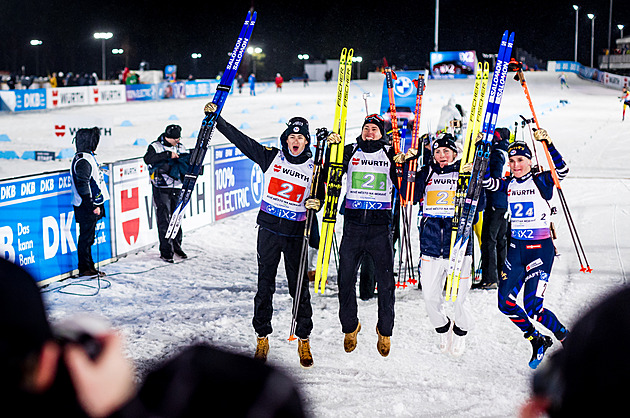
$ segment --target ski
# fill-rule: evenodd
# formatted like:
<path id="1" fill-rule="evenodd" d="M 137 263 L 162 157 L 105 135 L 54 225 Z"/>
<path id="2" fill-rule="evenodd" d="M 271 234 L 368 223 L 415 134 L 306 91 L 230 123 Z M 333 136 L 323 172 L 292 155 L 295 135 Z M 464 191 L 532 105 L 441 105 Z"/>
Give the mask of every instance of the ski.
<path id="1" fill-rule="evenodd" d="M 491 146 L 505 84 L 506 77 L 514 39 L 514 33 L 508 34 L 505 30 L 501 43 L 495 67 L 482 126 L 482 141 L 477 147 L 473 162 L 473 167 L 461 215 L 454 246 L 450 257 L 447 275 L 451 277 L 452 286 L 450 296 L 447 292 L 446 299 L 456 301 L 459 284 L 459 278 L 468 242 L 472 233 L 473 222 L 482 188 L 482 182 L 487 166 L 491 150 Z"/>
<path id="2" fill-rule="evenodd" d="M 407 218 L 407 213 L 404 209 L 405 205 L 405 196 L 398 194 L 399 203 L 394 206 L 393 210 L 400 210 L 400 217 L 403 227 L 400 236 L 400 259 L 398 279 L 396 285 L 397 289 L 401 287 L 406 288 L 407 275 L 411 246 L 410 240 L 409 225 Z M 406 134 L 406 128 L 403 129 L 405 133 L 402 140 L 403 144 L 401 144 L 401 137 L 398 125 L 396 110 L 393 81 L 398 78 L 389 65 L 384 57 L 384 68 L 383 72 L 385 76 L 386 85 L 388 93 L 390 118 L 391 122 L 393 146 L 396 154 L 403 152 L 402 148 L 404 144 Z M 396 164 L 396 173 L 398 189 L 400 192 L 403 179 L 403 164 Z M 403 249 L 407 255 L 404 272 L 403 283 L 400 283 L 402 259 L 402 255 Z"/>
<path id="3" fill-rule="evenodd" d="M 475 152 L 471 152 L 475 139 L 478 134 L 482 119 L 486 95 L 486 91 L 489 75 L 489 65 L 486 61 L 485 63 L 478 63 L 469 119 L 463 143 L 463 149 L 457 186 L 454 199 L 455 213 L 452 222 L 451 243 L 449 257 L 452 256 L 460 220 L 465 198 L 466 191 L 470 180 L 470 173 L 465 173 L 464 168 L 465 164 L 472 162 Z M 446 289 L 447 301 L 450 296 L 454 276 L 450 273 L 447 277 Z"/>
<path id="4" fill-rule="evenodd" d="M 343 159 L 346 124 L 347 106 L 352 66 L 353 49 L 342 48 L 340 59 L 335 116 L 333 127 L 333 131 L 339 134 L 343 140 L 339 143 L 331 144 L 330 149 L 328 167 L 327 189 L 323 216 L 315 278 L 315 293 L 324 293 L 328 274 L 329 261 L 334 239 L 334 230 L 338 208 L 338 204 L 341 193 L 343 170 Z"/>
<path id="5" fill-rule="evenodd" d="M 295 294 L 292 312 L 292 318 L 289 341 L 295 341 L 295 332 L 298 312 L 304 278 L 308 262 L 308 253 L 310 234 L 311 230 L 316 214 L 316 210 L 307 210 L 305 226 L 302 243 L 300 260 Z M 321 168 L 323 164 L 323 152 L 328 132 L 326 128 L 318 128 L 316 135 L 317 140 L 314 159 L 313 176 L 311 184 L 309 199 L 316 198 L 317 194 L 317 190 Z"/>
<path id="6" fill-rule="evenodd" d="M 424 74 L 419 74 L 417 79 L 413 81 L 416 88 L 416 101 L 414 119 L 414 123 L 412 131 L 412 138 L 411 147 L 418 152 L 417 157 L 409 161 L 407 176 L 407 187 L 405 199 L 405 208 L 407 212 L 408 224 L 408 229 L 411 230 L 411 219 L 414 199 L 415 197 L 415 183 L 418 166 L 418 160 L 423 161 L 424 151 L 424 146 L 419 144 L 420 139 L 419 131 L 423 94 L 425 89 Z M 418 280 L 416 280 L 413 272 L 414 266 L 413 259 L 410 254 L 411 263 L 412 277 L 408 281 L 413 285 L 417 284 Z"/>
<path id="7" fill-rule="evenodd" d="M 214 131 L 217 119 L 226 101 L 255 24 L 257 12 L 248 12 L 247 16 L 241 30 L 225 70 L 221 78 L 212 101 L 207 104 L 204 109 L 205 116 L 201 124 L 195 147 L 190 156 L 190 167 L 184 177 L 182 188 L 179 195 L 177 204 L 170 221 L 166 234 L 167 239 L 173 239 L 178 233 L 184 214 L 184 210 L 190 199 L 197 179 L 201 172 L 203 162 L 209 143 Z"/>

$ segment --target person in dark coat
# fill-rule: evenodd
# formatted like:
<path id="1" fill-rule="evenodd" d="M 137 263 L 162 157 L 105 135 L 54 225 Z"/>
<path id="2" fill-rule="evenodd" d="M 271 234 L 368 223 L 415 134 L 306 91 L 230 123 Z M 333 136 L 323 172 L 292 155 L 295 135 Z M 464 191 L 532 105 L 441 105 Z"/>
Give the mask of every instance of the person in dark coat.
<path id="1" fill-rule="evenodd" d="M 26 270 L 6 260 L 0 258 L 0 353 L 0 398 L 4 417 L 27 417 L 58 416 L 66 418 L 87 417 L 148 418 L 152 417 L 185 418 L 227 415 L 234 417 L 304 417 L 303 398 L 296 383 L 278 368 L 206 344 L 180 348 L 164 361 L 147 371 L 140 383 L 136 383 L 133 366 L 125 353 L 121 334 L 110 328 L 107 320 L 84 315 L 66 318 L 51 324 L 47 319 L 45 306 L 36 283 Z"/>
<path id="2" fill-rule="evenodd" d="M 190 155 L 187 149 L 180 143 L 181 135 L 181 127 L 177 125 L 169 125 L 159 137 L 149 145 L 144 157 L 144 161 L 148 165 L 151 178 L 153 194 L 153 201 L 156 208 L 156 218 L 158 230 L 160 258 L 166 262 L 173 263 L 174 254 L 183 259 L 187 259 L 187 255 L 182 249 L 182 232 L 180 228 L 172 242 L 165 236 L 173 213 L 175 211 L 182 185 L 182 179 L 188 168 Z"/>
<path id="3" fill-rule="evenodd" d="M 72 183 L 72 203 L 74 208 L 75 220 L 79 225 L 79 233 L 77 249 L 79 276 L 105 275 L 105 273 L 96 269 L 93 259 L 91 249 L 95 239 L 96 223 L 105 216 L 105 209 L 104 204 L 109 198 L 108 190 L 94 153 L 100 140 L 100 131 L 98 127 L 88 129 L 84 128 L 77 130 L 75 138 L 76 153 L 72 161 L 70 170 Z"/>
<path id="4" fill-rule="evenodd" d="M 507 203 L 507 193 L 500 191 L 486 191 L 486 207 L 484 212 L 481 239 L 481 261 L 482 277 L 479 287 L 484 288 L 496 288 L 501 274 L 501 270 L 507 254 L 508 236 Z M 496 128 L 488 168 L 491 177 L 500 178 L 505 175 L 507 166 L 507 151 L 509 144 L 510 131 L 506 128 Z"/>

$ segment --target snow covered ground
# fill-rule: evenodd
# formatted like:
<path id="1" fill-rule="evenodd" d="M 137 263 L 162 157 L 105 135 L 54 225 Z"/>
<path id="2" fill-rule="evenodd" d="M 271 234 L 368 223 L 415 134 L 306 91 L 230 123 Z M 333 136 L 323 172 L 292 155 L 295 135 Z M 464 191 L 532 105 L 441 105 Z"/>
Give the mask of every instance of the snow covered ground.
<path id="1" fill-rule="evenodd" d="M 468 334 L 466 352 L 459 359 L 438 352 L 436 335 L 426 315 L 421 291 L 409 288 L 396 292 L 396 319 L 390 357 L 382 358 L 376 350 L 376 300 L 359 301 L 359 316 L 363 326 L 355 352 L 348 354 L 343 350 L 334 277 L 325 295 L 312 295 L 314 328 L 311 343 L 315 366 L 308 371 L 299 367 L 296 343 L 287 342 L 292 307 L 282 266 L 277 282 L 270 360 L 300 382 L 311 415 L 318 417 L 355 416 L 514 417 L 527 396 L 532 372 L 527 366 L 531 346 L 497 308 L 496 291 L 473 291 L 469 297 L 477 327 Z M 161 262 L 156 247 L 124 258 L 103 268 L 109 275 L 96 296 L 77 296 L 95 293 L 96 289 L 78 285 L 60 288 L 71 280 L 49 286 L 44 294 L 53 320 L 78 312 L 102 313 L 127 335 L 128 352 L 141 372 L 181 346 L 195 342 L 206 342 L 252 356 L 256 345 L 251 320 L 256 283 L 255 210 L 186 234 L 183 244 L 191 259 L 172 265 Z M 555 221 L 560 236 L 556 242 L 560 255 L 556 260 L 545 303 L 569 326 L 600 296 L 627 282 L 630 270 L 630 169 L 627 164 L 628 140 L 617 92 L 568 75 L 569 89 L 561 90 L 556 73 L 525 73 L 541 125 L 547 129 L 572 170 L 562 186 L 594 273 L 582 274 L 559 202 Z M 0 150 L 56 150 L 72 147 L 70 138 L 59 139 L 52 136 L 52 124 L 63 118 L 88 119 L 96 113 L 118 127 L 123 120 L 131 120 L 134 126 L 116 128 L 112 136 L 102 140 L 98 152 L 101 163 L 144 155 L 145 148 L 131 145 L 138 137 L 153 141 L 176 114 L 183 129 L 184 144 L 193 147 L 196 138 L 188 137 L 198 129 L 205 100 L 191 99 L 105 106 L 19 114 L 0 114 L 0 133 L 8 134 L 12 143 L 0 143 Z M 280 121 L 299 114 L 309 119 L 312 129 L 333 124 L 335 85 L 315 82 L 308 87 L 286 82 L 282 93 L 261 85 L 257 97 L 236 94 L 229 98 L 222 115 L 235 126 L 247 123 L 246 133 L 257 138 L 280 135 L 284 126 Z M 436 126 L 441 108 L 452 95 L 468 112 L 474 83 L 469 81 L 429 81 L 422 109 L 422 131 Z M 376 113 L 380 104 L 381 84 L 364 80 L 352 83 L 349 105 L 348 139 L 357 136 L 365 111 L 362 92 L 371 92 L 369 110 Z M 512 127 L 520 114 L 530 118 L 530 112 L 520 85 L 509 77 L 497 125 Z M 70 161 L 42 162 L 7 160 L 0 163 L 0 178 L 68 168 Z M 226 141 L 217 133 L 212 142 Z M 414 228 L 413 239 L 417 244 L 418 234 Z M 559 100 L 569 101 L 564 107 Z"/>

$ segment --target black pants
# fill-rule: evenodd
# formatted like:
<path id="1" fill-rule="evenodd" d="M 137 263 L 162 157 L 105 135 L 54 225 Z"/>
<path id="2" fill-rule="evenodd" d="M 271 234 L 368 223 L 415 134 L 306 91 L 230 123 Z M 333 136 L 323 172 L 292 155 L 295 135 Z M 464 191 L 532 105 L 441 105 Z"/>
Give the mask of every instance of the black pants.
<path id="1" fill-rule="evenodd" d="M 79 273 L 95 270 L 95 267 L 91 251 L 91 247 L 94 243 L 95 237 L 95 230 L 98 220 L 105 216 L 104 211 L 104 207 L 101 207 L 101 215 L 94 215 L 92 205 L 83 205 L 81 206 L 74 206 L 75 219 L 79 226 L 79 233 L 77 246 L 78 266 Z"/>
<path id="2" fill-rule="evenodd" d="M 170 188 L 158 188 L 153 185 L 153 198 L 156 209 L 156 220 L 158 229 L 159 241 L 159 248 L 161 256 L 165 258 L 173 258 L 174 249 L 181 250 L 182 238 L 183 234 L 180 228 L 175 238 L 171 242 L 166 238 L 166 234 L 171 218 L 172 214 L 176 207 L 180 191 L 180 189 Z"/>
<path id="3" fill-rule="evenodd" d="M 481 240 L 481 255 L 482 283 L 487 284 L 498 283 L 500 279 L 501 270 L 506 258 L 508 241 L 508 223 L 505 217 L 506 209 L 496 208 L 490 206 L 485 209 L 484 213 Z"/>
<path id="4" fill-rule="evenodd" d="M 391 336 L 393 331 L 394 319 L 395 286 L 393 274 L 393 249 L 390 225 L 358 225 L 346 221 L 343 230 L 343 235 L 339 250 L 340 256 L 340 261 L 338 282 L 339 288 L 339 316 L 343 333 L 349 333 L 354 332 L 358 324 L 358 312 L 356 296 L 356 284 L 358 267 L 364 255 L 369 254 L 374 264 L 374 274 L 376 278 L 378 289 L 378 329 L 382 336 Z"/>
<path id="5" fill-rule="evenodd" d="M 272 298 L 276 288 L 276 277 L 281 255 L 283 255 L 290 296 L 295 299 L 297 286 L 300 258 L 303 239 L 299 237 L 287 237 L 276 234 L 264 228 L 259 228 L 257 244 L 258 276 L 258 288 L 254 300 L 254 317 L 252 323 L 257 334 L 262 337 L 272 333 L 272 327 L 271 323 L 273 312 Z M 304 339 L 308 338 L 313 328 L 311 303 L 309 289 L 309 282 L 305 269 L 296 319 L 296 328 L 295 335 Z"/>

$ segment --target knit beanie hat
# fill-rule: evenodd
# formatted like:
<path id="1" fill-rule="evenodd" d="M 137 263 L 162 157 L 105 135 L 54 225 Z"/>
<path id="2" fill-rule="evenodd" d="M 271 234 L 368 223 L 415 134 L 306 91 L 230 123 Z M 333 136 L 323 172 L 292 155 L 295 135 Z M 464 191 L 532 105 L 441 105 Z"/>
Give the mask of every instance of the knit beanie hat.
<path id="1" fill-rule="evenodd" d="M 366 124 L 372 124 L 376 125 L 379 129 L 382 137 L 385 137 L 384 119 L 380 116 L 377 114 L 371 114 L 366 117 L 362 126 L 362 130 Z"/>
<path id="2" fill-rule="evenodd" d="M 282 134 L 280 139 L 283 144 L 285 144 L 289 135 L 294 134 L 300 134 L 304 136 L 309 144 L 311 139 L 309 131 L 309 126 L 308 122 L 305 118 L 297 116 L 290 119 L 285 130 Z"/>
<path id="3" fill-rule="evenodd" d="M 435 139 L 432 145 L 432 153 L 434 154 L 437 149 L 441 147 L 445 147 L 450 149 L 456 153 L 458 153 L 458 149 L 454 138 L 451 134 L 447 133 L 440 136 Z"/>
<path id="4" fill-rule="evenodd" d="M 177 139 L 181 138 L 181 126 L 177 125 L 168 125 L 165 130 L 164 135 L 166 138 Z"/>
<path id="5" fill-rule="evenodd" d="M 530 149 L 526 143 L 521 141 L 516 141 L 511 144 L 508 148 L 508 157 L 516 156 L 518 155 L 523 156 L 529 159 L 533 157 Z"/>

